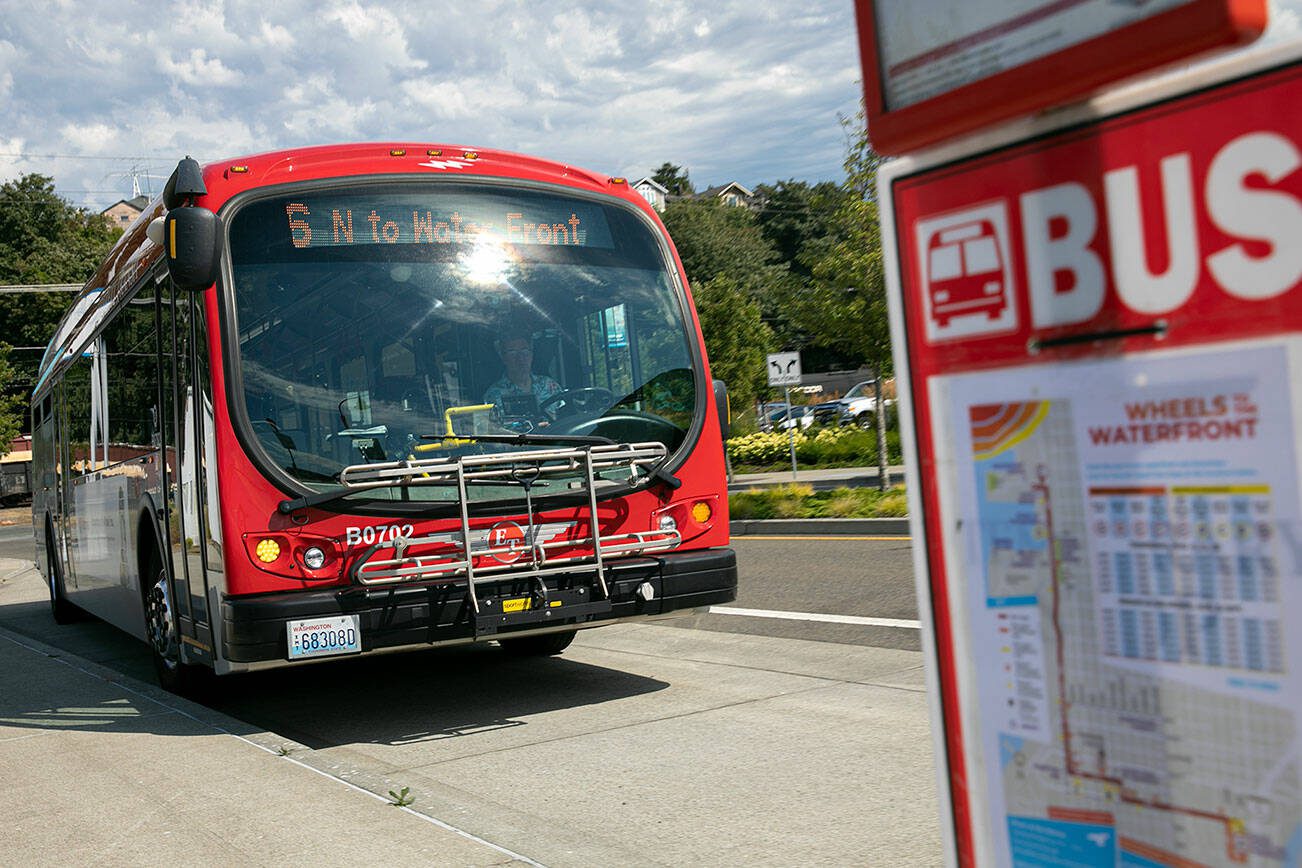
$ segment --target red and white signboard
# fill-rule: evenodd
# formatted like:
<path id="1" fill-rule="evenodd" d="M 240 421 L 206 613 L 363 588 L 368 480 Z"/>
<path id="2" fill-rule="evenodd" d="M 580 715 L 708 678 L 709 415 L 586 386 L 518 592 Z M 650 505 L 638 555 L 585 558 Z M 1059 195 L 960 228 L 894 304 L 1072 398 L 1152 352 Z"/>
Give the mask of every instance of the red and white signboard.
<path id="1" fill-rule="evenodd" d="M 1006 119 L 1076 99 L 1106 84 L 1213 48 L 1247 42 L 1261 33 L 1266 21 L 1266 0 L 940 0 L 856 0 L 868 124 L 876 151 L 888 155 L 918 148 Z"/>
<path id="2" fill-rule="evenodd" d="M 953 815 L 950 859 L 967 864 L 1234 865 L 1298 864 L 1302 857 L 1302 639 L 1287 627 L 1302 622 L 1302 513 L 1298 456 L 1302 411 L 1302 53 L 1297 47 L 1230 60 L 1191 76 L 1114 94 L 1070 114 L 1018 143 L 987 138 L 971 156 L 896 160 L 882 170 L 883 233 L 907 457 L 921 485 L 909 490 L 944 801 Z"/>

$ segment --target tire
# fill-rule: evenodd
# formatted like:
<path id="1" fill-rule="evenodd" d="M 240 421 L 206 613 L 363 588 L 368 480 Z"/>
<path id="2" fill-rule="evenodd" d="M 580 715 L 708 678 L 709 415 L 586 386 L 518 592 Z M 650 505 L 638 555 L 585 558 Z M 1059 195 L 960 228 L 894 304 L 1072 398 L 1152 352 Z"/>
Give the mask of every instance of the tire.
<path id="1" fill-rule="evenodd" d="M 173 693 L 194 698 L 204 695 L 211 686 L 213 673 L 204 667 L 188 665 L 182 661 L 180 635 L 170 582 L 159 558 L 155 556 L 148 563 L 144 574 L 153 579 L 143 591 L 143 600 L 146 634 L 160 686 Z"/>
<path id="2" fill-rule="evenodd" d="M 559 632 L 511 639 L 500 639 L 499 643 L 504 651 L 513 656 L 525 657 L 546 656 L 551 656 L 560 654 L 571 644 L 577 634 L 577 630 Z"/>
<path id="3" fill-rule="evenodd" d="M 866 412 L 858 415 L 855 420 L 855 424 L 861 429 L 866 430 L 875 430 L 876 426 L 876 422 L 875 415 L 871 413 Z"/>
<path id="4" fill-rule="evenodd" d="M 67 625 L 82 619 L 82 611 L 67 600 L 65 594 L 65 588 L 61 562 L 55 556 L 52 525 L 47 522 L 46 535 L 47 561 L 49 566 L 47 586 L 49 594 L 50 609 L 53 620 L 59 625 Z"/>

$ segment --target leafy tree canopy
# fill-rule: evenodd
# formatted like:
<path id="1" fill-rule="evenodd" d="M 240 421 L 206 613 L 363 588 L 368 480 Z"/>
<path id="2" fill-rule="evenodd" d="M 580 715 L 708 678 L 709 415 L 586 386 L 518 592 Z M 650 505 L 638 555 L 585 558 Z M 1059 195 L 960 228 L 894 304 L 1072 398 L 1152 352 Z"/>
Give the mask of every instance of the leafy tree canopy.
<path id="1" fill-rule="evenodd" d="M 735 278 L 726 274 L 719 274 L 711 279 L 694 285 L 694 299 L 709 357 L 712 376 L 727 383 L 732 404 L 736 407 L 750 407 L 766 384 L 765 361 L 772 344 L 772 330 L 762 321 L 760 305 Z"/>
<path id="2" fill-rule="evenodd" d="M 31 174 L 0 184 L 0 284 L 82 283 L 90 278 L 122 232 L 97 215 L 76 207 L 56 195 L 53 179 L 39 174 Z M 58 322 L 75 297 L 73 293 L 0 294 L 0 334 L 13 345 L 7 368 L 0 377 L 0 395 L 16 398 L 25 409 L 27 395 L 34 383 L 41 352 L 27 347 L 44 347 Z M 0 408 L 0 435 L 10 415 Z"/>
<path id="3" fill-rule="evenodd" d="M 21 432 L 24 399 L 22 395 L 0 392 L 0 456 L 8 454 L 12 440 Z M 0 383 L 8 383 L 12 378 L 12 371 L 9 361 L 10 346 L 0 343 Z"/>
<path id="4" fill-rule="evenodd" d="M 854 355 L 886 374 L 891 370 L 891 346 L 885 294 L 885 285 L 876 196 L 876 175 L 881 159 L 871 148 L 861 116 L 842 121 L 850 135 L 844 165 L 846 175 L 826 234 L 807 246 L 799 257 L 812 278 L 787 300 L 789 319 L 811 337 L 812 342 Z"/>
<path id="5" fill-rule="evenodd" d="M 757 295 L 778 279 L 785 269 L 779 262 L 778 254 L 762 234 L 753 215 L 748 209 L 727 205 L 719 201 L 690 199 L 670 202 L 661 216 L 673 239 L 689 279 L 693 285 L 711 280 L 720 275 L 730 275 L 748 292 Z"/>
<path id="6" fill-rule="evenodd" d="M 762 234 L 796 275 L 806 279 L 811 276 L 808 260 L 824 252 L 825 242 L 836 230 L 836 216 L 849 195 L 843 187 L 828 181 L 812 185 L 804 181 L 786 180 L 770 184 L 760 184 L 755 191 L 759 204 L 755 214 Z"/>
<path id="7" fill-rule="evenodd" d="M 681 167 L 665 161 L 652 175 L 652 179 L 666 188 L 670 196 L 690 196 L 696 192 L 689 178 L 688 172 Z"/>

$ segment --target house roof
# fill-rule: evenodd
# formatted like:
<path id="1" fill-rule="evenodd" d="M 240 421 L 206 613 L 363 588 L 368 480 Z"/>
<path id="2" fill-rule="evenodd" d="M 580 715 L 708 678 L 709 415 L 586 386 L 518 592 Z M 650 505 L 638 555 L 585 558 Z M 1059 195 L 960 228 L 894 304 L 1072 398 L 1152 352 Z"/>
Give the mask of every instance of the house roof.
<path id="1" fill-rule="evenodd" d="M 754 196 L 753 191 L 736 182 L 729 182 L 729 183 L 710 187 L 702 191 L 699 195 L 704 196 L 722 196 L 732 188 L 745 197 L 750 198 Z"/>
<path id="2" fill-rule="evenodd" d="M 668 189 L 650 177 L 644 177 L 633 184 L 634 188 L 646 185 L 654 188 L 664 194 L 668 194 Z"/>
<path id="3" fill-rule="evenodd" d="M 103 215 L 119 205 L 126 205 L 132 208 L 138 212 L 143 211 L 150 201 L 149 197 L 142 194 L 133 198 L 119 200 L 101 211 Z"/>

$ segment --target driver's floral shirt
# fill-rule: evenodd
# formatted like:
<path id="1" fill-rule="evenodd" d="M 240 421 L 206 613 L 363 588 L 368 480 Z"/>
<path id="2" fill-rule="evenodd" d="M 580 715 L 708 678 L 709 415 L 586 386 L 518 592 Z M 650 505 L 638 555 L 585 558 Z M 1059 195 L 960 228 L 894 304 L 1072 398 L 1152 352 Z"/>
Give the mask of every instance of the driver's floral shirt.
<path id="1" fill-rule="evenodd" d="M 540 405 L 546 399 L 560 393 L 563 389 L 559 383 L 547 375 L 534 373 L 531 377 L 531 390 L 526 390 L 520 387 L 506 375 L 488 387 L 481 403 L 499 405 L 503 396 L 520 396 L 527 395 L 531 392 Z"/>

